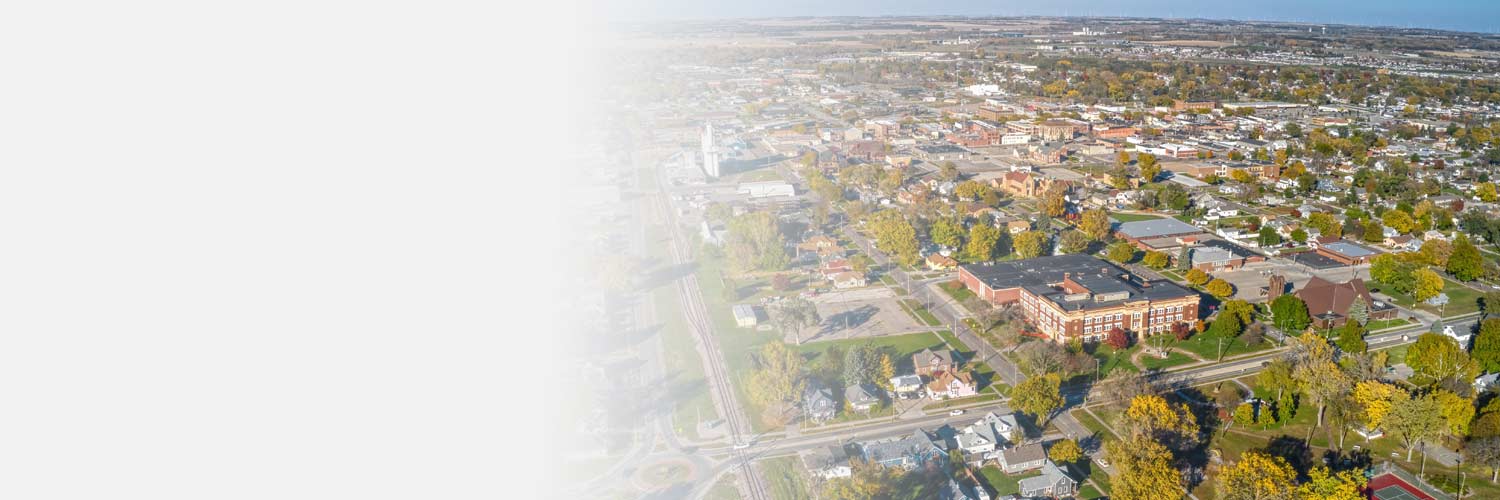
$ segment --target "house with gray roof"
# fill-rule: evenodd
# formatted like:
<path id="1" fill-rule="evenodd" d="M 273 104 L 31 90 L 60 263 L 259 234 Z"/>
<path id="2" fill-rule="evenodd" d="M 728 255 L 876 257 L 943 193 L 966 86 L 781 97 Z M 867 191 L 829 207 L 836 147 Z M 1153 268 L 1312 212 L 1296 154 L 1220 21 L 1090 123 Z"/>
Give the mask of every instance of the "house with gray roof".
<path id="1" fill-rule="evenodd" d="M 1041 466 L 1042 474 L 1032 477 L 1021 479 L 1019 483 L 1020 494 L 1024 497 L 1043 498 L 1056 498 L 1067 497 L 1073 494 L 1078 483 L 1049 460 L 1045 460 Z"/>
<path id="2" fill-rule="evenodd" d="M 868 411 L 880 402 L 877 393 L 877 389 L 867 384 L 850 385 L 845 390 L 845 400 L 851 408 L 857 411 L 866 412 Z"/>
<path id="3" fill-rule="evenodd" d="M 1128 241 L 1133 245 L 1142 240 L 1160 238 L 1173 238 L 1200 234 L 1204 232 L 1202 228 L 1171 218 L 1160 218 L 1156 219 L 1127 222 L 1120 224 L 1116 229 L 1117 236 Z"/>
<path id="4" fill-rule="evenodd" d="M 803 400 L 803 415 L 806 420 L 815 423 L 821 423 L 831 419 L 836 415 L 837 404 L 833 398 L 833 394 L 827 389 L 810 384 L 804 391 Z"/>
<path id="5" fill-rule="evenodd" d="M 852 471 L 848 454 L 844 447 L 840 445 L 830 445 L 830 446 L 814 448 L 801 454 L 801 458 L 806 469 L 812 474 L 824 479 L 828 479 L 852 476 Z"/>
<path id="6" fill-rule="evenodd" d="M 989 494 L 982 486 L 961 484 L 957 480 L 950 478 L 946 487 L 939 491 L 938 498 L 941 500 L 990 500 Z"/>
<path id="7" fill-rule="evenodd" d="M 1032 443 L 1006 449 L 999 455 L 999 464 L 1004 472 L 1008 474 L 1014 474 L 1043 467 L 1043 463 L 1047 461 L 1044 449 L 1040 444 Z"/>
<path id="8" fill-rule="evenodd" d="M 913 433 L 904 437 L 865 442 L 859 445 L 862 456 L 868 462 L 887 467 L 898 467 L 909 470 L 926 463 L 934 463 L 941 464 L 946 462 L 947 450 L 921 429 L 916 429 Z"/>

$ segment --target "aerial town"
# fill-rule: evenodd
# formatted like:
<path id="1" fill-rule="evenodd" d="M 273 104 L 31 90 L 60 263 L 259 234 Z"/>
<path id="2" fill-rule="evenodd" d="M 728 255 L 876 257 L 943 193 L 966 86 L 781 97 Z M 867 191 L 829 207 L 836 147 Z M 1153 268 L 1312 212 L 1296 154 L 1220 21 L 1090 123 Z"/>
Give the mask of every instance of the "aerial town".
<path id="1" fill-rule="evenodd" d="M 555 132 L 597 138 L 568 197 L 586 227 L 573 236 L 599 270 L 575 297 L 601 338 L 554 373 L 586 388 L 567 418 L 572 433 L 556 440 L 574 480 L 558 488 L 582 498 L 801 499 L 1394 499 L 1500 498 L 1500 50 L 1500 37 L 1447 31 L 1263 22 L 1031 17 L 1025 18 L 801 18 L 624 25 L 608 50 L 608 99 L 593 106 L 591 130 Z"/>

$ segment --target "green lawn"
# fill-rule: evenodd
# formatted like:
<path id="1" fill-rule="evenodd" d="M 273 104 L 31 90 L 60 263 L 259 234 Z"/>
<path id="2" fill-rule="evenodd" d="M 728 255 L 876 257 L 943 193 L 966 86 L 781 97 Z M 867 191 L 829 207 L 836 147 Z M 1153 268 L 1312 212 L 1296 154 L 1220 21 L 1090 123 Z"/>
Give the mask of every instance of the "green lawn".
<path id="1" fill-rule="evenodd" d="M 1444 317 L 1454 317 L 1479 311 L 1478 303 L 1481 293 L 1466 286 L 1445 278 L 1445 284 L 1443 292 L 1448 295 L 1449 303 L 1443 308 L 1422 303 L 1416 307 L 1422 310 L 1436 313 L 1441 311 Z M 1377 289 L 1382 293 L 1388 295 L 1400 305 L 1411 307 L 1415 300 L 1410 294 L 1401 293 L 1387 286 L 1380 285 Z"/>
<path id="2" fill-rule="evenodd" d="M 700 255 L 696 261 L 699 266 L 696 272 L 713 331 L 729 372 L 729 379 L 735 388 L 737 402 L 745 407 L 754 431 L 762 432 L 770 429 L 760 417 L 764 409 L 753 402 L 746 392 L 746 382 L 754 367 L 753 354 L 757 352 L 767 343 L 780 340 L 780 335 L 773 331 L 758 331 L 752 328 L 740 328 L 734 320 L 724 289 L 725 284 L 721 279 L 722 259 Z M 733 282 L 737 289 L 733 303 L 742 303 L 767 293 L 769 289 L 768 279 L 751 280 L 742 278 Z"/>
<path id="3" fill-rule="evenodd" d="M 781 500 L 798 500 L 810 498 L 809 491 L 809 481 L 799 462 L 797 457 L 781 457 L 761 460 L 759 464 L 761 476 L 766 482 L 774 499 Z"/>
<path id="4" fill-rule="evenodd" d="M 900 302 L 907 308 L 908 312 L 914 316 L 917 320 L 929 326 L 940 326 L 941 322 L 919 302 L 913 299 L 905 299 Z"/>
<path id="5" fill-rule="evenodd" d="M 966 287 L 960 282 L 956 280 L 955 281 L 947 282 L 940 284 L 939 287 L 952 298 L 961 303 L 970 298 L 975 297 L 975 294 Z"/>
<path id="6" fill-rule="evenodd" d="M 939 335 L 928 332 L 911 334 L 814 342 L 791 347 L 802 354 L 806 366 L 816 362 L 818 358 L 836 346 L 846 352 L 850 349 L 869 343 L 885 353 L 890 355 L 898 373 L 911 370 L 911 355 L 926 349 L 940 350 L 946 347 Z"/>
<path id="7" fill-rule="evenodd" d="M 662 283 L 651 291 L 659 318 L 663 323 L 659 332 L 663 347 L 663 360 L 666 372 L 675 375 L 674 382 L 686 385 L 706 385 L 701 357 L 698 353 L 695 340 L 687 325 L 675 285 L 671 283 Z M 697 439 L 697 426 L 700 421 L 716 421 L 719 417 L 708 390 L 701 390 L 688 397 L 678 400 L 672 418 L 674 428 L 679 434 Z M 648 227 L 646 238 L 652 242 L 661 241 L 665 237 L 663 229 L 659 226 Z M 666 261 L 665 249 L 662 245 L 651 245 L 653 257 Z"/>
<path id="8" fill-rule="evenodd" d="M 1183 281 L 1186 279 L 1176 272 L 1172 270 L 1163 269 L 1156 272 L 1164 277 L 1171 279 L 1175 281 Z"/>
<path id="9" fill-rule="evenodd" d="M 1217 359 L 1222 349 L 1222 357 L 1226 359 L 1230 357 L 1259 351 L 1271 348 L 1273 344 L 1264 341 L 1254 346 L 1247 344 L 1238 338 L 1224 339 L 1216 335 L 1204 332 L 1182 341 L 1176 341 L 1168 346 L 1185 350 L 1195 353 L 1204 359 L 1213 360 Z"/>
<path id="10" fill-rule="evenodd" d="M 1144 355 L 1139 359 L 1146 369 L 1158 369 L 1172 367 L 1191 363 L 1196 361 L 1195 360 L 1176 351 L 1171 351 L 1167 358 L 1161 358 L 1151 355 Z"/>
<path id="11" fill-rule="evenodd" d="M 1040 475 L 1040 471 L 1033 471 L 1016 475 L 1006 475 L 997 465 L 988 465 L 980 468 L 980 474 L 993 492 L 991 498 L 1019 494 L 1019 480 Z"/>
<path id="12" fill-rule="evenodd" d="M 1392 318 L 1394 319 L 1382 320 L 1375 320 L 1369 321 L 1366 325 L 1367 331 L 1375 331 L 1407 325 L 1412 323 L 1410 321 L 1400 318 Z"/>
<path id="13" fill-rule="evenodd" d="M 736 476 L 732 474 L 726 474 L 720 478 L 708 492 L 704 498 L 706 500 L 740 500 L 740 495 L 738 490 L 735 485 Z"/>

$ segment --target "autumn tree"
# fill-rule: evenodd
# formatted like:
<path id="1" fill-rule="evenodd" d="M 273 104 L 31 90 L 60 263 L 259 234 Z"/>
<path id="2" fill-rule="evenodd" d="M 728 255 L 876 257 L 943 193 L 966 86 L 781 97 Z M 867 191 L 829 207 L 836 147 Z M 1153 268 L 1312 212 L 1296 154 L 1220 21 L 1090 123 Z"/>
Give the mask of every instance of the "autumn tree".
<path id="1" fill-rule="evenodd" d="M 725 245 L 727 257 L 731 268 L 738 272 L 763 271 L 778 271 L 786 268 L 790 260 L 785 248 L 785 241 L 777 226 L 775 217 L 770 212 L 753 212 L 731 219 L 727 225 L 728 233 Z"/>
<path id="2" fill-rule="evenodd" d="M 1320 464 L 1311 469 L 1308 473 L 1308 480 L 1297 487 L 1297 499 L 1302 500 L 1364 500 L 1368 498 L 1362 493 L 1367 481 L 1360 470 L 1346 470 L 1334 473 L 1326 466 Z"/>
<path id="3" fill-rule="evenodd" d="M 1136 251 L 1134 247 L 1125 241 L 1119 241 L 1109 246 L 1107 257 L 1111 260 L 1118 263 L 1126 263 L 1133 259 Z"/>
<path id="4" fill-rule="evenodd" d="M 1043 195 L 1040 205 L 1043 212 L 1050 217 L 1061 217 L 1067 213 L 1068 203 L 1065 195 L 1063 191 L 1054 189 L 1047 192 Z"/>
<path id="5" fill-rule="evenodd" d="M 967 244 L 964 249 L 964 254 L 967 259 L 973 262 L 985 262 L 993 258 L 1002 235 L 1001 231 L 993 226 L 986 224 L 975 224 L 970 230 Z"/>
<path id="6" fill-rule="evenodd" d="M 1121 427 L 1126 434 L 1133 436 L 1146 436 L 1175 448 L 1181 448 L 1193 445 L 1197 442 L 1198 425 L 1195 416 L 1184 403 L 1172 404 L 1160 396 L 1153 394 L 1145 394 L 1133 398 L 1121 418 Z"/>
<path id="7" fill-rule="evenodd" d="M 1478 374 L 1479 367 L 1453 338 L 1441 334 L 1425 333 L 1418 337 L 1417 341 L 1408 348 L 1406 363 L 1415 371 L 1439 380 L 1470 380 Z"/>
<path id="8" fill-rule="evenodd" d="M 784 407 L 792 403 L 801 396 L 805 383 L 802 376 L 802 358 L 800 354 L 787 348 L 783 342 L 771 342 L 766 344 L 755 358 L 756 369 L 752 372 L 747 389 L 749 397 L 760 405 L 770 408 Z"/>
<path id="9" fill-rule="evenodd" d="M 1364 380 L 1354 386 L 1351 396 L 1358 406 L 1359 412 L 1359 419 L 1367 429 L 1377 429 L 1381 427 L 1386 417 L 1397 402 L 1409 398 L 1407 392 L 1400 387 L 1376 380 Z"/>
<path id="10" fill-rule="evenodd" d="M 1221 298 L 1229 297 L 1234 294 L 1234 287 L 1228 282 L 1222 279 L 1215 278 L 1204 285 L 1204 290 L 1216 297 Z"/>
<path id="11" fill-rule="evenodd" d="M 1106 212 L 1100 209 L 1091 209 L 1083 213 L 1079 223 L 1079 229 L 1086 235 L 1096 241 L 1101 241 L 1108 237 L 1111 229 L 1111 223 Z"/>
<path id="12" fill-rule="evenodd" d="M 1481 322 L 1478 334 L 1474 338 L 1471 353 L 1472 358 L 1484 372 L 1500 372 L 1500 318 L 1489 318 Z"/>
<path id="13" fill-rule="evenodd" d="M 1296 338 L 1293 348 L 1294 356 L 1299 356 L 1294 362 L 1293 376 L 1299 381 L 1299 390 L 1310 403 L 1318 406 L 1318 417 L 1316 427 L 1322 427 L 1324 414 L 1328 404 L 1334 399 L 1348 392 L 1352 383 L 1344 372 L 1335 361 L 1332 348 L 1323 337 L 1312 333 L 1306 333 Z"/>
<path id="14" fill-rule="evenodd" d="M 1142 259 L 1143 264 L 1150 268 L 1160 270 L 1166 268 L 1169 264 L 1169 258 L 1166 253 L 1158 251 L 1150 251 L 1145 253 Z"/>
<path id="15" fill-rule="evenodd" d="M 1059 463 L 1070 463 L 1082 458 L 1083 454 L 1082 450 L 1076 441 L 1069 439 L 1063 439 L 1053 443 L 1051 447 L 1048 451 L 1048 457 L 1053 461 Z"/>
<path id="16" fill-rule="evenodd" d="M 1182 475 L 1172 466 L 1173 455 L 1165 446 L 1144 436 L 1136 436 L 1118 441 L 1111 441 L 1105 444 L 1106 459 L 1116 465 L 1118 473 L 1111 482 L 1111 498 L 1118 500 L 1158 500 L 1179 499 L 1183 497 Z"/>
<path id="17" fill-rule="evenodd" d="M 1296 472 L 1284 458 L 1270 455 L 1264 452 L 1252 450 L 1241 454 L 1240 460 L 1220 470 L 1217 480 L 1217 497 L 1226 500 L 1248 500 L 1291 499 L 1296 489 Z"/>
<path id="18" fill-rule="evenodd" d="M 1450 274 L 1463 281 L 1472 281 L 1483 274 L 1483 260 L 1477 247 L 1470 242 L 1467 236 L 1461 234 L 1454 243 L 1452 252 L 1449 257 L 1445 268 Z"/>
<path id="19" fill-rule="evenodd" d="M 1052 414 L 1063 406 L 1064 400 L 1060 392 L 1060 377 L 1054 373 L 1049 373 L 1044 375 L 1028 377 L 1020 383 L 1015 386 L 1011 393 L 1011 407 L 1018 411 L 1032 415 L 1039 427 L 1045 427 Z"/>
<path id="20" fill-rule="evenodd" d="M 1418 270 L 1414 275 L 1416 281 L 1413 296 L 1416 301 L 1424 301 L 1436 296 L 1443 291 L 1444 281 L 1442 277 L 1430 269 L 1424 268 Z"/>
<path id="21" fill-rule="evenodd" d="M 1187 272 L 1184 277 L 1187 282 L 1196 286 L 1201 286 L 1208 282 L 1210 278 L 1206 273 L 1198 269 L 1195 268 L 1188 271 Z"/>
<path id="22" fill-rule="evenodd" d="M 873 214 L 867 224 L 875 236 L 877 248 L 890 255 L 901 265 L 909 267 L 915 265 L 919 259 L 919 245 L 914 227 L 910 223 L 898 210 L 890 209 Z"/>
<path id="23" fill-rule="evenodd" d="M 1046 249 L 1047 238 L 1046 234 L 1040 231 L 1027 231 L 1017 235 L 1014 240 L 1013 245 L 1017 257 L 1025 259 L 1037 257 L 1043 255 Z"/>
<path id="24" fill-rule="evenodd" d="M 1437 401 L 1430 396 L 1418 396 L 1399 401 L 1394 405 L 1385 419 L 1384 427 L 1398 437 L 1407 451 L 1406 461 L 1411 461 L 1411 453 L 1417 444 L 1438 436 L 1445 429 L 1446 425 Z"/>
<path id="25" fill-rule="evenodd" d="M 956 249 L 962 246 L 964 241 L 964 233 L 962 224 L 956 220 L 949 218 L 939 218 L 933 222 L 929 229 L 929 237 L 935 243 L 950 248 Z"/>
<path id="26" fill-rule="evenodd" d="M 1060 235 L 1058 249 L 1061 254 L 1076 254 L 1087 250 L 1088 246 L 1091 241 L 1088 236 L 1079 231 L 1073 230 L 1069 230 Z"/>

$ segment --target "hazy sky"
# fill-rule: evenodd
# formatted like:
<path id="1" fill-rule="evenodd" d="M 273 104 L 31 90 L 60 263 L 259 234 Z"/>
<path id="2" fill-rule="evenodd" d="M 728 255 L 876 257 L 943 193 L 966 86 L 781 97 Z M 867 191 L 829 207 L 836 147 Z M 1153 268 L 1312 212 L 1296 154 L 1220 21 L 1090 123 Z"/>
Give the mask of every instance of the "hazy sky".
<path id="1" fill-rule="evenodd" d="M 596 13 L 626 20 L 755 17 L 822 16 L 954 15 L 985 16 L 1050 15 L 1154 17 L 1179 17 L 1298 21 L 1303 22 L 1433 28 L 1485 32 L 1500 32 L 1500 0 L 1433 0 L 1429 1 L 1389 0 L 1246 0 L 1228 2 L 1193 0 L 858 0 L 601 0 L 606 4 Z"/>

